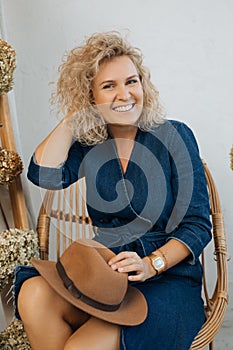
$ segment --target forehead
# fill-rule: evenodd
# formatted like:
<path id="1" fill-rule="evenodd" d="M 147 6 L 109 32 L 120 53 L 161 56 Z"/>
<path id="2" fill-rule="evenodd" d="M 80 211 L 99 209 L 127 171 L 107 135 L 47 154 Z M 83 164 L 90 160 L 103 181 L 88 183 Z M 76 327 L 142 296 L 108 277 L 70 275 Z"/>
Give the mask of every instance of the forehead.
<path id="1" fill-rule="evenodd" d="M 98 81 L 102 79 L 113 80 L 121 78 L 123 78 L 138 74 L 137 70 L 134 64 L 130 58 L 129 56 L 119 56 L 112 58 L 109 60 L 105 60 L 100 63 L 98 72 L 95 78 Z"/>

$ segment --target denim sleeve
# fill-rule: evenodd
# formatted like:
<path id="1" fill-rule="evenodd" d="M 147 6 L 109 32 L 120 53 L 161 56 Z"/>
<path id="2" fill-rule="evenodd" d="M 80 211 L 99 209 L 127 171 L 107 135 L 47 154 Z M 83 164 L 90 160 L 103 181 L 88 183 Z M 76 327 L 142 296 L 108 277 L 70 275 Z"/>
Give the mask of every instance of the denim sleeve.
<path id="1" fill-rule="evenodd" d="M 192 253 L 192 257 L 189 263 L 194 264 L 204 248 L 211 239 L 211 227 L 210 214 L 209 197 L 203 165 L 200 157 L 197 143 L 192 131 L 183 123 L 178 123 L 175 127 L 176 131 L 171 143 L 173 159 L 171 160 L 172 168 L 172 185 L 174 197 L 176 201 L 168 228 L 171 234 L 168 239 L 174 238 L 187 246 Z M 183 217 L 178 219 L 178 225 L 176 218 L 179 212 L 184 212 Z"/>
<path id="2" fill-rule="evenodd" d="M 56 190 L 68 187 L 70 185 L 75 182 L 81 177 L 83 177 L 79 173 L 80 166 L 83 159 L 83 155 L 82 151 L 81 146 L 78 142 L 74 142 L 69 151 L 68 155 L 67 160 L 56 168 L 50 167 L 46 167 L 38 165 L 35 160 L 34 156 L 31 158 L 28 170 L 27 176 L 30 181 L 34 184 L 40 187 L 47 189 Z"/>

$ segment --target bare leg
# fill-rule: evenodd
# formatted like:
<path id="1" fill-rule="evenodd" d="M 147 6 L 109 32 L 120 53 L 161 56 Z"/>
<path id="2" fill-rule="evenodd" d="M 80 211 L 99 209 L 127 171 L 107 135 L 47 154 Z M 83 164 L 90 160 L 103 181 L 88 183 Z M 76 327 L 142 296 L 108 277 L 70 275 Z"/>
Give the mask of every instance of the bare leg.
<path id="1" fill-rule="evenodd" d="M 89 315 L 71 305 L 58 295 L 47 283 L 41 276 L 31 278 L 24 282 L 19 293 L 18 304 L 18 308 L 28 337 L 33 350 L 63 350 L 67 340 L 77 328 L 89 319 Z"/>
<path id="2" fill-rule="evenodd" d="M 120 326 L 115 325 L 96 318 L 92 317 L 76 331 L 73 334 L 68 340 L 65 345 L 64 350 L 120 350 Z"/>

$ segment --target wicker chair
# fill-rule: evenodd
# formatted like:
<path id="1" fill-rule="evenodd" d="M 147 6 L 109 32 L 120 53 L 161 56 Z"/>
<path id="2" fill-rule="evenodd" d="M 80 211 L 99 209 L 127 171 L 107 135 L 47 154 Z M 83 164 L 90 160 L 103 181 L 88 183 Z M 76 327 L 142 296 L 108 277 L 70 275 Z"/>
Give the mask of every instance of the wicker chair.
<path id="1" fill-rule="evenodd" d="M 51 237 L 51 224 L 55 219 L 55 223 L 53 230 L 56 237 L 56 257 L 58 258 L 64 249 L 75 239 L 86 237 L 91 238 L 93 235 L 93 230 L 91 226 L 91 221 L 87 214 L 85 204 L 84 197 L 85 188 L 84 183 L 81 181 L 62 191 L 46 191 L 42 205 L 39 213 L 37 229 L 39 239 L 41 259 L 49 259 L 49 237 Z M 217 274 L 215 287 L 211 297 L 207 289 L 207 283 L 205 271 L 205 266 L 204 251 L 202 255 L 202 263 L 204 272 L 203 293 L 205 299 L 206 321 L 193 342 L 190 350 L 200 350 L 209 345 L 209 349 L 214 350 L 214 345 L 213 340 L 222 324 L 227 304 L 228 297 L 227 290 L 227 270 L 226 263 L 227 259 L 226 246 L 226 242 L 223 219 L 220 203 L 216 187 L 210 172 L 205 162 L 203 162 L 209 191 L 211 208 L 211 213 L 213 228 L 214 259 L 216 263 Z M 83 196 L 79 196 L 81 192 Z M 56 202 L 56 207 L 53 206 Z"/>
<path id="2" fill-rule="evenodd" d="M 220 328 L 223 321 L 227 305 L 228 299 L 227 263 L 226 237 L 225 234 L 223 216 L 220 202 L 216 186 L 206 163 L 203 161 L 208 187 L 210 199 L 211 213 L 213 230 L 214 253 L 216 262 L 217 276 L 214 290 L 211 296 L 209 296 L 207 288 L 207 277 L 205 271 L 205 252 L 202 253 L 202 262 L 204 274 L 203 279 L 203 288 L 205 299 L 206 321 L 192 343 L 190 350 L 199 350 L 204 349 L 208 344 L 210 350 L 214 350 L 214 338 Z"/>

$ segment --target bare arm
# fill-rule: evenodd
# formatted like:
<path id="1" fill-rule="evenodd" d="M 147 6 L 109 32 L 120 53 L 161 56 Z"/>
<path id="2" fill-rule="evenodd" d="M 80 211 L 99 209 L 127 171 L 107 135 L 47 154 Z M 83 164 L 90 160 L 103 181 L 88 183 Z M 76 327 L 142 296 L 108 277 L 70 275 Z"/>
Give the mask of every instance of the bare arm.
<path id="1" fill-rule="evenodd" d="M 65 161 L 72 142 L 72 133 L 67 126 L 67 121 L 71 114 L 71 112 L 64 117 L 61 121 L 44 140 L 40 143 L 36 149 L 35 153 L 35 157 L 38 164 L 42 166 L 49 167 L 56 167 L 60 164 Z"/>
<path id="2" fill-rule="evenodd" d="M 115 270 L 117 270 L 120 272 L 136 272 L 136 274 L 128 277 L 130 281 L 143 281 L 149 278 L 154 276 L 156 273 L 151 264 L 150 260 L 147 256 L 142 259 L 134 252 L 125 251 L 118 254 L 113 258 L 109 261 L 109 265 Z M 175 239 L 170 239 L 165 245 L 161 247 L 159 251 L 153 251 L 157 255 L 163 257 L 162 253 L 166 256 L 167 269 L 175 265 L 184 259 L 191 254 L 190 250 L 182 243 Z"/>
<path id="3" fill-rule="evenodd" d="M 171 239 L 157 251 L 154 251 L 155 254 L 163 258 L 164 258 L 165 255 L 167 267 L 165 268 L 167 269 L 177 264 L 183 260 L 191 254 L 190 250 L 188 249 L 186 245 L 179 241 L 175 239 Z M 151 276 L 155 275 L 155 271 L 151 265 L 150 260 L 148 257 L 146 257 L 142 259 L 148 264 L 150 273 L 149 271 L 148 273 L 152 275 Z"/>

